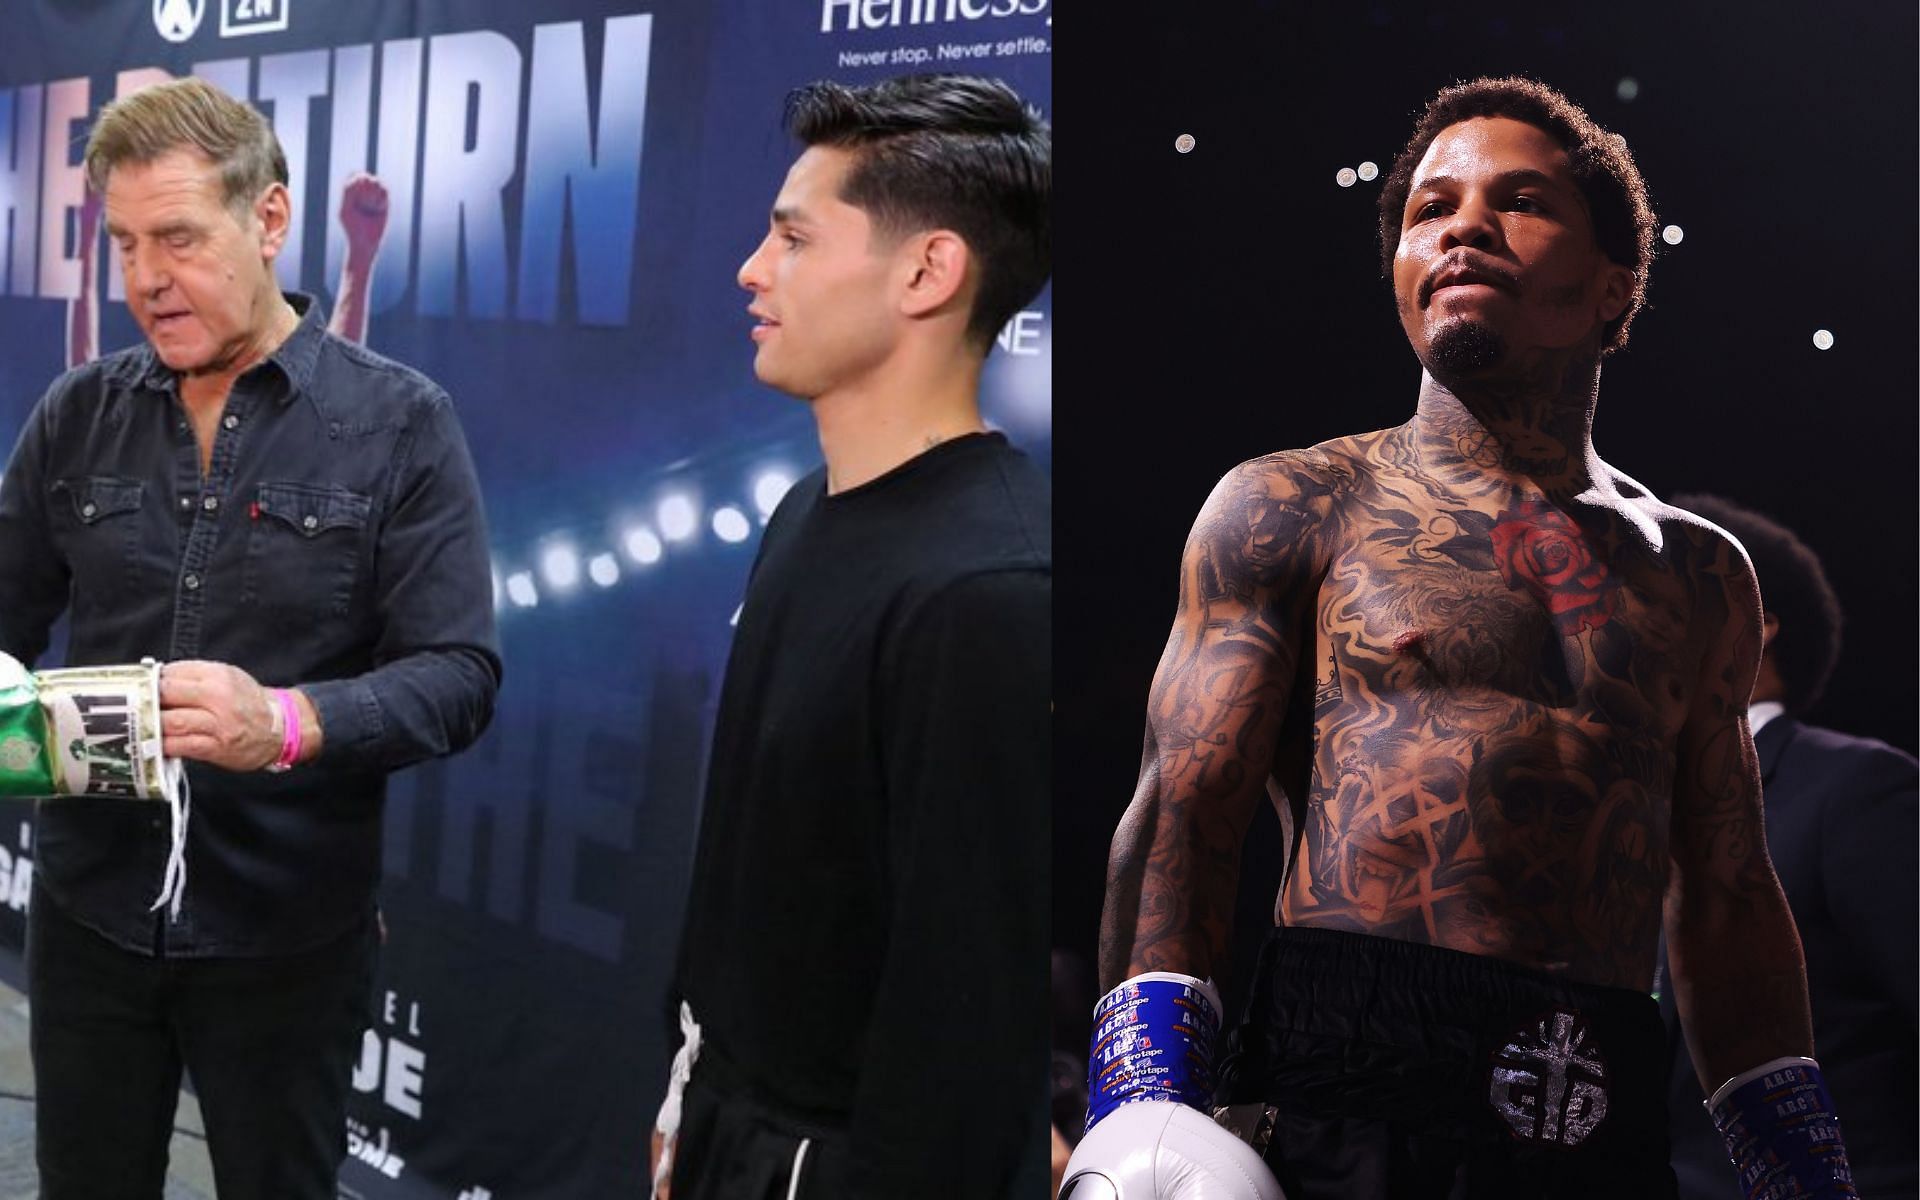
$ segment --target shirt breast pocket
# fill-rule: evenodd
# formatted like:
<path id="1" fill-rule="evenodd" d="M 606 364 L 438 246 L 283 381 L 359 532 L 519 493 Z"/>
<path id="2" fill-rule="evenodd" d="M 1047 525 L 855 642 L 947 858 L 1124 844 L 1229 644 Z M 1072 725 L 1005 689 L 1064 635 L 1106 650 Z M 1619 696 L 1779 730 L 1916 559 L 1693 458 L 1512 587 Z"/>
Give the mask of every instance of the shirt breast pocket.
<path id="1" fill-rule="evenodd" d="M 263 610 L 271 617 L 286 624 L 347 615 L 357 581 L 371 505 L 370 498 L 340 486 L 285 482 L 259 483 L 252 505 L 241 602 Z"/>
<path id="2" fill-rule="evenodd" d="M 139 515 L 144 499 L 144 482 L 120 477 L 84 476 L 55 480 L 49 522 L 71 573 L 73 602 L 76 609 L 111 607 L 130 593 L 137 576 L 140 526 Z"/>

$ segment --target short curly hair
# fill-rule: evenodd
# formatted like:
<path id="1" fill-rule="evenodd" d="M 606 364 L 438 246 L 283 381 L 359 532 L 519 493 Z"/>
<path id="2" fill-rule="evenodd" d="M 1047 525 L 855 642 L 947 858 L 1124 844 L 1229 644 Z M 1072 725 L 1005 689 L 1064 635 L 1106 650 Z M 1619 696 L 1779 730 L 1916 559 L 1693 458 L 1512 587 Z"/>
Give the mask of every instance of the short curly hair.
<path id="1" fill-rule="evenodd" d="M 1784 706 L 1797 715 L 1817 704 L 1840 657 L 1843 610 L 1816 553 L 1790 530 L 1766 516 L 1720 496 L 1702 493 L 1672 496 L 1670 503 L 1708 520 L 1734 536 L 1746 551 L 1759 585 L 1764 611 L 1777 619 L 1781 630 L 1769 648 L 1786 691 Z"/>
<path id="2" fill-rule="evenodd" d="M 1655 222 L 1647 187 L 1624 139 L 1599 127 L 1579 106 L 1548 85 L 1522 77 L 1479 78 L 1444 88 L 1429 102 L 1408 143 L 1390 167 L 1379 199 L 1379 236 L 1382 272 L 1389 282 L 1414 171 L 1439 133 L 1452 126 L 1477 117 L 1506 117 L 1535 126 L 1553 138 L 1569 155 L 1571 173 L 1588 208 L 1598 245 L 1611 261 L 1633 269 L 1634 285 L 1626 309 L 1604 328 L 1603 354 L 1624 347 L 1632 319 L 1644 305 L 1653 247 Z"/>

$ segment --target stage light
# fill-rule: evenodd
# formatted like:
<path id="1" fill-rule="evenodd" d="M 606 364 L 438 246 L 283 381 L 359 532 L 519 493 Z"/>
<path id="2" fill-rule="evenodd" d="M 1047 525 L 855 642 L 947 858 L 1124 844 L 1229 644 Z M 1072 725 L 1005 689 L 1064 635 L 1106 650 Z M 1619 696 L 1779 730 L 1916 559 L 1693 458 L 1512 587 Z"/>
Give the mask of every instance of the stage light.
<path id="1" fill-rule="evenodd" d="M 1834 344 L 1834 335 L 1826 329 L 1819 329 L 1814 332 L 1812 339 L 1814 346 L 1823 351 L 1830 349 Z"/>
<path id="2" fill-rule="evenodd" d="M 1378 165 L 1370 161 L 1364 161 L 1358 165 L 1356 173 L 1359 181 L 1370 182 L 1377 178 L 1379 171 Z"/>
<path id="3" fill-rule="evenodd" d="M 1196 140 L 1192 134 L 1183 133 L 1175 139 L 1175 147 L 1178 153 L 1185 154 L 1190 152 L 1195 148 Z"/>
<path id="4" fill-rule="evenodd" d="M 697 525 L 696 511 L 691 500 L 683 495 L 672 495 L 659 504 L 656 514 L 662 536 L 670 541 L 683 540 L 692 535 Z"/>
<path id="5" fill-rule="evenodd" d="M 587 568 L 589 576 L 595 584 L 603 588 L 611 587 L 619 580 L 620 574 L 616 559 L 611 553 L 600 553 L 590 559 Z"/>
<path id="6" fill-rule="evenodd" d="M 542 575 L 549 587 L 559 591 L 571 590 L 578 582 L 580 573 L 580 563 L 578 553 L 571 545 L 561 544 L 551 546 L 542 552 L 540 563 Z"/>
<path id="7" fill-rule="evenodd" d="M 626 532 L 623 539 L 624 548 L 629 557 L 637 564 L 646 565 L 658 562 L 663 557 L 663 545 L 659 537 L 651 530 L 644 526 L 635 526 Z"/>
<path id="8" fill-rule="evenodd" d="M 1350 188 L 1354 185 L 1358 177 L 1356 171 L 1350 167 L 1341 167 L 1336 174 L 1336 183 L 1343 188 Z"/>
<path id="9" fill-rule="evenodd" d="M 1663 241 L 1669 245 L 1679 245 L 1684 239 L 1684 230 L 1678 225 L 1669 224 L 1663 228 L 1661 235 Z"/>
<path id="10" fill-rule="evenodd" d="M 762 473 L 752 485 L 754 503 L 763 520 L 771 515 L 794 481 L 784 470 L 773 469 Z"/>
<path id="11" fill-rule="evenodd" d="M 512 603 L 521 608 L 532 608 L 538 604 L 538 594 L 531 572 L 521 571 L 509 575 L 506 580 L 506 589 L 508 597 Z"/>
<path id="12" fill-rule="evenodd" d="M 751 524 L 745 514 L 736 507 L 729 505 L 716 510 L 712 518 L 711 525 L 716 535 L 726 542 L 735 543 L 743 541 L 751 531 Z"/>
<path id="13" fill-rule="evenodd" d="M 1638 95 L 1640 88 L 1638 81 L 1632 77 L 1623 77 L 1617 82 L 1616 93 L 1619 99 L 1624 102 L 1632 102 Z"/>

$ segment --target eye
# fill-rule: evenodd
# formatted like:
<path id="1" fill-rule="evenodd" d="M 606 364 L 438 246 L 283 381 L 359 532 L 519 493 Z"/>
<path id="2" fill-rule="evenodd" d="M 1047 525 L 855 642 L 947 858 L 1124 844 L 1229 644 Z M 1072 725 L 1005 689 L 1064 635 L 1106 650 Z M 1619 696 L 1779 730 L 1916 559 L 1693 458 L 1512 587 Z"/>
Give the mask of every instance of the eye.
<path id="1" fill-rule="evenodd" d="M 177 251 L 186 249 L 192 245 L 194 239 L 192 234 L 185 232 L 174 232 L 164 239 L 169 248 Z"/>
<path id="2" fill-rule="evenodd" d="M 1540 213 L 1546 210 L 1539 200 L 1529 195 L 1517 195 L 1510 203 L 1510 208 L 1515 211 L 1531 213 Z"/>
<path id="3" fill-rule="evenodd" d="M 1437 200 L 1429 200 L 1418 207 L 1413 214 L 1413 220 L 1418 221 L 1423 221 L 1442 215 L 1445 207 L 1444 202 Z"/>
<path id="4" fill-rule="evenodd" d="M 791 249 L 796 249 L 804 244 L 804 239 L 789 229 L 781 232 L 779 236 L 784 244 Z"/>

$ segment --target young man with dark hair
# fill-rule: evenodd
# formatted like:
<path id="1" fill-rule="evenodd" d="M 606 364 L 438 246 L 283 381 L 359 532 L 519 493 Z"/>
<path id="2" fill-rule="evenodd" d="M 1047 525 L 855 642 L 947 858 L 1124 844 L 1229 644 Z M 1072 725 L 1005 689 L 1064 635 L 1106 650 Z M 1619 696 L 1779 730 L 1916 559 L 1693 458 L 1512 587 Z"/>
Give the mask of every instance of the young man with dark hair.
<path id="1" fill-rule="evenodd" d="M 1203 1194 L 1153 1178 L 1211 1152 L 1250 1189 L 1245 1146 L 1189 1108 L 1214 1102 L 1210 1058 L 1243 835 L 1270 781 L 1295 847 L 1242 1025 L 1229 1040 L 1216 1099 L 1255 1109 L 1272 1191 L 1296 1200 L 1425 1197 L 1669 1196 L 1661 1021 L 1649 992 L 1664 909 L 1688 1040 L 1717 1112 L 1750 1187 L 1768 1187 L 1774 1160 L 1818 1195 L 1843 1195 L 1844 1159 L 1812 1055 L 1801 949 L 1759 833 L 1759 789 L 1744 711 L 1759 659 L 1759 596 L 1739 546 L 1598 459 L 1591 437 L 1602 356 L 1622 344 L 1646 281 L 1652 217 L 1627 149 L 1548 87 L 1490 78 L 1442 91 L 1390 173 L 1382 236 L 1402 326 L 1423 369 L 1414 417 L 1402 426 L 1254 459 L 1228 474 L 1205 504 L 1186 548 L 1177 618 L 1152 686 L 1140 786 L 1114 837 L 1102 931 L 1103 983 L 1092 1058 L 1093 1128 L 1076 1152 L 1074 1170 L 1120 1179 L 1121 1196 Z M 1773 1100 L 1787 1101 L 1807 1124 L 1777 1125 Z"/>
<path id="2" fill-rule="evenodd" d="M 1912 756 L 1884 743 L 1802 723 L 1824 690 L 1841 651 L 1841 608 L 1817 555 L 1788 528 L 1720 496 L 1683 494 L 1671 501 L 1731 533 L 1746 550 L 1760 584 L 1765 642 L 1749 713 L 1763 786 L 1767 843 L 1805 950 L 1814 1039 L 1836 1103 L 1844 1114 L 1847 1151 L 1862 1196 L 1910 1196 L 1920 1192 L 1916 1131 L 1920 1124 L 1914 1081 L 1920 1065 L 1920 924 L 1916 920 L 1916 844 L 1920 842 L 1920 766 Z M 1687 1058 L 1670 989 L 1655 986 L 1670 1037 L 1669 1112 L 1674 1164 L 1685 1200 L 1729 1197 L 1724 1144 L 1702 1110 L 1702 1090 Z"/>
<path id="3" fill-rule="evenodd" d="M 1050 775 L 1050 499 L 1046 477 L 981 421 L 976 393 L 994 332 L 1042 286 L 1049 272 L 1050 131 L 1010 90 L 991 80 L 927 75 L 854 88 L 824 82 L 799 90 L 789 103 L 788 124 L 805 146 L 773 204 L 769 232 L 738 275 L 753 301 L 756 376 L 810 404 L 826 465 L 794 486 L 770 519 L 746 593 L 721 698 L 676 987 L 686 1039 L 662 1117 L 655 1153 L 656 1192 L 678 1200 L 941 1197 L 976 1200 L 1041 1194 L 1048 1170 L 1046 989 Z"/>

